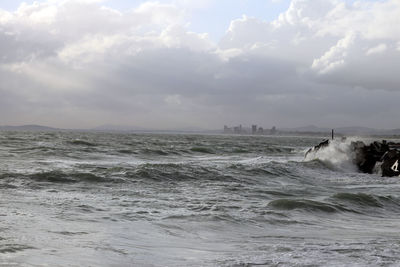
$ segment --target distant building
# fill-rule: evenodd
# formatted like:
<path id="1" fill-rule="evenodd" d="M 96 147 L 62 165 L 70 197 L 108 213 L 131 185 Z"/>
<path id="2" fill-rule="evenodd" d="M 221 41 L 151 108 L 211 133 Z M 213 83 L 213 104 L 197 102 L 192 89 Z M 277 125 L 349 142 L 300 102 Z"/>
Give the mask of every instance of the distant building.
<path id="1" fill-rule="evenodd" d="M 243 134 L 261 135 L 268 134 L 275 134 L 277 131 L 275 127 L 274 127 L 270 130 L 264 129 L 263 127 L 259 127 L 256 125 L 251 125 L 251 127 L 242 127 L 242 125 L 234 126 L 232 127 L 225 125 L 224 124 L 223 133 L 228 134 Z"/>
<path id="2" fill-rule="evenodd" d="M 252 133 L 254 136 L 257 132 L 257 125 L 252 125 Z"/>
<path id="3" fill-rule="evenodd" d="M 236 134 L 241 134 L 245 133 L 245 132 L 242 127 L 242 125 L 237 126 L 233 127 L 233 133 Z"/>
<path id="4" fill-rule="evenodd" d="M 224 133 L 227 134 L 233 133 L 233 132 L 232 128 L 229 127 L 225 125 L 224 128 Z"/>

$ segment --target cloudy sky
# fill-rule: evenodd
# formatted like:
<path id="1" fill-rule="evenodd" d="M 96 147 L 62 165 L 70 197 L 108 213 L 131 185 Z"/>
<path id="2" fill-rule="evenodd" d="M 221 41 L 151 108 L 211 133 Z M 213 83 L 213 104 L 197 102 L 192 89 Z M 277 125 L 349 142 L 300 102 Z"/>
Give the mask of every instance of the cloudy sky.
<path id="1" fill-rule="evenodd" d="M 41 124 L 55 127 L 74 128 L 89 128 L 104 124 L 128 125 L 156 129 L 193 128 L 216 129 L 235 124 L 285 127 L 315 124 L 322 127 L 361 126 L 380 128 L 400 128 L 400 0 L 365 1 L 327 0 L 163 0 L 156 1 L 128 0 L 105 1 L 97 0 L 59 0 L 29 1 L 1 0 L 0 6 L 0 125 Z"/>

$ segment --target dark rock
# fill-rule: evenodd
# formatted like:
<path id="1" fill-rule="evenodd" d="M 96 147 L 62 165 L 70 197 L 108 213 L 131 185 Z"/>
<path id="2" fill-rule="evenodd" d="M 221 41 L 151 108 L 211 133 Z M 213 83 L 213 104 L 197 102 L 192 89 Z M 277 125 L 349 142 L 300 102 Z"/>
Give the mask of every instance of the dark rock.
<path id="1" fill-rule="evenodd" d="M 400 152 L 397 150 L 390 150 L 383 156 L 382 161 L 381 170 L 382 168 L 382 176 L 386 176 L 391 177 L 396 176 L 400 176 L 399 159 L 400 161 Z"/>
<path id="2" fill-rule="evenodd" d="M 329 146 L 329 139 L 327 139 L 323 141 L 317 145 L 312 148 L 311 148 L 306 152 L 305 156 L 307 156 L 309 153 L 318 151 L 319 150 L 322 148 Z"/>

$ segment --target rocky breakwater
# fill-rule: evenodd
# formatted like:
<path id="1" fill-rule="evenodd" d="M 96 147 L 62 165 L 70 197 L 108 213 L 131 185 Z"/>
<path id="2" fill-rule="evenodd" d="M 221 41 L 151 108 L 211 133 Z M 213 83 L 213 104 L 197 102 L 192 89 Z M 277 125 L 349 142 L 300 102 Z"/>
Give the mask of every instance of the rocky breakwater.
<path id="1" fill-rule="evenodd" d="M 362 141 L 353 141 L 349 143 L 350 158 L 353 164 L 355 164 L 360 172 L 367 173 L 373 173 L 377 171 L 387 177 L 400 176 L 400 168 L 399 164 L 400 160 L 400 143 L 388 142 L 385 140 L 380 141 L 375 141 L 369 144 Z M 317 153 L 328 148 L 335 143 L 342 142 L 347 142 L 344 138 L 342 141 L 336 141 L 326 140 L 315 146 L 307 151 L 305 157 L 311 153 Z"/>

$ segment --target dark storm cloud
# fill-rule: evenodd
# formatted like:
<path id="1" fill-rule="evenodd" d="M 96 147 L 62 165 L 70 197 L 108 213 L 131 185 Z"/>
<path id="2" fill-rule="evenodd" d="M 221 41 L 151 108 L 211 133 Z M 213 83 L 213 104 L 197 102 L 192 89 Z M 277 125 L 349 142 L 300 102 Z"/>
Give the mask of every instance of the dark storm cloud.
<path id="1" fill-rule="evenodd" d="M 338 0 L 323 1 L 293 0 L 289 10 L 271 22 L 245 17 L 233 21 L 226 34 L 218 44 L 209 40 L 207 35 L 189 32 L 185 26 L 185 13 L 176 6 L 147 2 L 135 9 L 124 13 L 104 7 L 94 1 L 80 2 L 71 0 L 60 2 L 54 1 L 24 5 L 15 13 L 0 11 L 0 91 L 2 107 L 1 120 L 8 123 L 44 123 L 62 127 L 88 127 L 106 123 L 128 124 L 154 128 L 161 127 L 167 128 L 193 126 L 212 128 L 228 123 L 256 123 L 268 126 L 281 126 L 310 124 L 331 125 L 360 125 L 376 127 L 392 127 L 397 119 L 393 114 L 399 111 L 397 103 L 399 88 L 400 34 L 398 28 L 390 26 L 398 21 L 395 10 L 400 11 L 398 1 L 347 4 Z"/>

